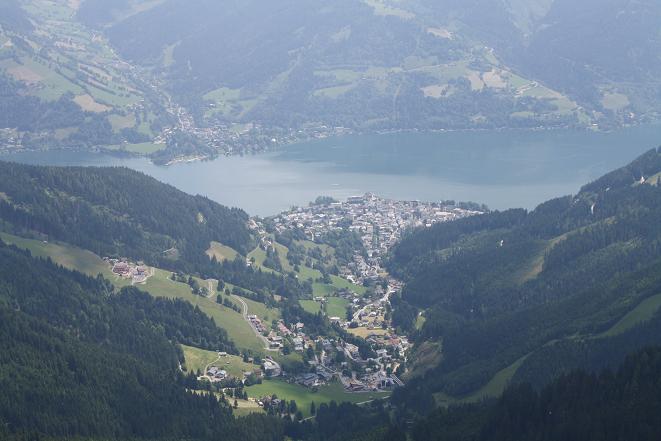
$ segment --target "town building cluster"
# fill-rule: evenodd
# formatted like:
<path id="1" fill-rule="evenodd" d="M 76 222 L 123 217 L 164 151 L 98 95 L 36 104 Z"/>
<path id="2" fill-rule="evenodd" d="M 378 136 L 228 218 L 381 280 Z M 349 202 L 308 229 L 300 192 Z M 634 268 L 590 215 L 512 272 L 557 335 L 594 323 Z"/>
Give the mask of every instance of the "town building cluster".
<path id="1" fill-rule="evenodd" d="M 419 227 L 429 227 L 436 223 L 450 221 L 480 213 L 478 211 L 462 208 L 453 203 L 437 202 L 403 201 L 382 198 L 371 193 L 360 196 L 349 197 L 345 202 L 330 201 L 320 204 L 312 204 L 306 207 L 296 207 L 273 218 L 276 231 L 280 232 L 294 228 L 303 230 L 309 240 L 314 241 L 316 237 L 322 236 L 330 231 L 347 229 L 356 232 L 362 240 L 366 253 L 357 253 L 349 266 L 343 269 L 342 275 L 349 281 L 360 284 L 367 280 L 376 281 L 382 273 L 381 266 L 383 257 L 399 240 L 406 230 Z"/>

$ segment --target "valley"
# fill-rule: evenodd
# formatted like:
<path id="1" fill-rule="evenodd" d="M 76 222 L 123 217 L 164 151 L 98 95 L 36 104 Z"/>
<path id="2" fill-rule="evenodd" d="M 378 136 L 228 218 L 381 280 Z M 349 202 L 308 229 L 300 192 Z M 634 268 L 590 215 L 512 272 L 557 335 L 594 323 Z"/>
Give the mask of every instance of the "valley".
<path id="1" fill-rule="evenodd" d="M 339 200 L 328 195 L 271 216 L 251 216 L 239 209 L 225 207 L 203 196 L 193 196 L 128 168 L 48 167 L 0 162 L 0 252 L 16 257 L 3 263 L 14 284 L 30 284 L 22 272 L 41 270 L 32 277 L 51 277 L 38 294 L 47 302 L 49 282 L 83 284 L 70 295 L 83 296 L 83 285 L 99 292 L 85 301 L 96 302 L 159 323 L 153 337 L 176 355 L 167 362 L 184 392 L 194 397 L 211 398 L 237 420 L 278 416 L 293 424 L 287 431 L 300 430 L 328 413 L 359 406 L 365 417 L 383 423 L 385 409 L 425 413 L 430 409 L 487 406 L 527 383 L 543 389 L 571 369 L 593 370 L 617 366 L 632 351 L 657 343 L 661 309 L 657 248 L 658 230 L 654 221 L 658 200 L 659 150 L 650 150 L 629 164 L 583 186 L 577 194 L 549 200 L 532 210 L 493 211 L 484 205 L 449 200 L 434 202 L 391 199 L 368 193 Z M 611 271 L 616 261 L 622 272 Z M 20 261 L 22 271 L 11 270 Z M 65 301 L 58 308 L 74 307 Z M 13 302 L 30 300 L 19 296 Z"/>
<path id="2" fill-rule="evenodd" d="M 651 0 L 0 0 L 0 441 L 658 441 L 661 437 L 661 244 L 661 1 Z"/>
<path id="3" fill-rule="evenodd" d="M 1 241 L 30 251 L 32 255 L 51 259 L 59 265 L 94 276 L 101 274 L 118 288 L 134 286 L 155 297 L 184 300 L 204 312 L 225 330 L 242 355 L 183 346 L 185 362 L 183 369 L 196 374 L 199 381 L 207 381 L 219 391 L 241 399 L 240 409 L 242 413 L 258 412 L 275 405 L 270 397 L 296 401 L 304 417 L 310 417 L 310 406 L 332 401 L 362 403 L 389 396 L 392 390 L 405 384 L 394 374 L 404 372 L 409 348 L 408 337 L 398 334 L 391 317 L 390 296 L 401 290 L 401 283 L 387 275 L 381 265 L 381 258 L 398 239 L 405 229 L 449 221 L 478 213 L 455 205 L 392 201 L 368 194 L 343 203 L 322 197 L 304 209 L 267 219 L 251 219 L 248 224 L 258 239 L 259 246 L 243 257 L 235 249 L 213 241 L 206 253 L 211 260 L 243 262 L 249 267 L 274 274 L 293 273 L 301 283 L 310 287 L 310 298 L 298 301 L 305 310 L 343 331 L 347 337 L 339 338 L 313 330 L 311 337 L 304 322 L 288 323 L 283 320 L 282 299 L 266 298 L 234 284 L 214 279 L 205 280 L 178 272 L 173 273 L 124 258 L 103 257 L 67 244 L 19 237 L 0 232 Z M 356 228 L 345 234 L 338 225 L 352 221 Z"/>

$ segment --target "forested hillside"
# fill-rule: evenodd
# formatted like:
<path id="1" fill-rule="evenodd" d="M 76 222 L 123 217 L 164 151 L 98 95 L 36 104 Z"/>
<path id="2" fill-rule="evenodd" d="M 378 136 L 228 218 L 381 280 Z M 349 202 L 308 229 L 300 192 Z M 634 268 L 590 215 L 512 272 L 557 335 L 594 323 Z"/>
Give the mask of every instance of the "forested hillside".
<path id="1" fill-rule="evenodd" d="M 252 247 L 252 238 L 246 224 L 249 216 L 241 210 L 226 208 L 204 197 L 189 195 L 138 172 L 123 168 L 73 168 L 39 167 L 0 162 L 0 218 L 18 233 L 34 234 L 45 239 L 57 239 L 74 244 L 103 256 L 114 255 L 142 259 L 153 265 L 180 266 L 202 259 L 211 241 L 220 241 L 246 254 Z"/>
<path id="2" fill-rule="evenodd" d="M 574 368 L 598 369 L 617 365 L 628 351 L 659 342 L 661 278 L 661 228 L 656 220 L 661 216 L 661 190 L 658 184 L 661 161 L 661 149 L 650 151 L 629 165 L 585 186 L 578 194 L 549 201 L 530 212 L 519 210 L 491 213 L 411 233 L 393 251 L 389 265 L 390 271 L 407 281 L 402 296 L 403 307 L 415 310 L 399 325 L 413 330 L 416 308 L 424 311 L 425 323 L 416 333 L 417 342 L 436 341 L 441 344 L 442 361 L 423 376 L 413 378 L 408 389 L 400 398 L 421 401 L 417 394 L 443 401 L 449 396 L 478 398 L 483 394 L 495 393 L 510 380 L 531 382 L 540 386 L 562 373 Z"/>
<path id="3" fill-rule="evenodd" d="M 298 0 L 200 0 L 193 2 L 177 0 L 91 0 L 55 3 L 41 0 L 5 0 L 0 7 L 0 119 L 1 149 L 76 148 L 148 155 L 163 164 L 178 157 L 261 150 L 271 147 L 273 138 L 286 143 L 315 135 L 405 129 L 425 130 L 560 127 L 615 127 L 659 120 L 661 45 L 657 24 L 661 18 L 661 6 L 655 1 L 597 0 L 494 0 L 337 0 L 333 2 Z"/>
<path id="4" fill-rule="evenodd" d="M 657 417 L 661 411 L 661 349 L 656 348 L 645 350 L 629 357 L 616 372 L 606 371 L 599 375 L 577 372 L 564 376 L 538 392 L 526 385 L 509 388 L 500 399 L 492 403 L 450 408 L 438 410 L 417 425 L 412 432 L 414 441 L 518 441 L 545 440 L 590 441 L 656 440 L 661 430 L 661 419 Z"/>
<path id="5" fill-rule="evenodd" d="M 178 369 L 183 357 L 177 343 L 233 350 L 233 345 L 211 320 L 189 304 L 179 301 L 155 300 L 132 288 L 115 293 L 109 282 L 62 269 L 47 261 L 32 258 L 28 253 L 0 244 L 0 343 L 3 349 L 0 353 L 0 436 L 4 439 L 38 439 L 39 435 L 62 439 L 76 437 L 103 439 L 215 439 L 230 431 L 236 440 L 279 440 L 282 429 L 278 421 L 256 416 L 236 420 L 228 403 L 213 397 L 199 396 L 186 391 L 184 375 Z"/>
<path id="6" fill-rule="evenodd" d="M 260 0 L 240 1 L 158 2 L 89 0 L 83 3 L 77 16 L 88 25 L 102 30 L 124 57 L 163 74 L 168 87 L 200 118 L 216 122 L 254 121 L 284 127 L 320 123 L 363 129 L 505 127 L 584 125 L 589 121 L 608 125 L 653 119 L 658 115 L 659 39 L 657 30 L 661 9 L 655 2 L 601 1 L 538 0 L 524 1 L 389 0 L 339 1 L 331 3 L 289 0 L 276 3 Z"/>
<path id="7" fill-rule="evenodd" d="M 277 273 L 246 265 L 246 256 L 255 246 L 255 239 L 247 228 L 248 215 L 240 209 L 224 207 L 202 196 L 191 196 L 141 173 L 125 168 L 44 167 L 0 162 L 0 231 L 43 240 L 55 240 L 72 244 L 101 256 L 122 257 L 145 261 L 149 265 L 173 271 L 197 275 L 204 279 L 221 280 L 251 291 L 264 299 L 277 295 L 287 298 L 292 321 L 304 317 L 311 327 L 315 321 L 314 315 L 304 313 L 297 299 L 311 296 L 311 281 L 300 282 L 294 273 Z M 212 242 L 219 242 L 231 247 L 238 252 L 236 259 L 218 261 L 205 254 Z"/>

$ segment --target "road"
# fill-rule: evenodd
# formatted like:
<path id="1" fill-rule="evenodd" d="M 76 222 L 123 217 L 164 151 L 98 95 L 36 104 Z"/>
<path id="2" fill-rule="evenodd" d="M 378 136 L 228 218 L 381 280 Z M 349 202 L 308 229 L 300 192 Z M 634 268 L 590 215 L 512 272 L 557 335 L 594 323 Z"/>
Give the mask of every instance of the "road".
<path id="1" fill-rule="evenodd" d="M 209 363 L 205 366 L 204 371 L 200 377 L 198 378 L 205 378 L 211 381 L 211 377 L 209 377 L 207 373 L 211 365 L 215 363 L 220 361 L 221 359 L 220 355 L 218 355 L 218 358 Z"/>
<path id="2" fill-rule="evenodd" d="M 353 315 L 352 320 L 358 322 L 358 319 L 360 315 L 364 313 L 366 308 L 371 306 L 381 304 L 379 303 L 384 303 L 389 300 L 389 297 L 396 291 L 390 287 L 388 287 L 387 291 L 386 289 L 386 294 L 381 298 L 364 306 L 360 309 Z"/>
<path id="3" fill-rule="evenodd" d="M 270 348 L 270 343 L 267 338 L 262 335 L 253 325 L 251 321 L 248 318 L 248 307 L 245 301 L 241 298 L 237 296 L 231 296 L 240 302 L 242 306 L 242 314 L 243 318 L 247 321 L 249 325 L 255 334 L 265 345 L 264 350 L 272 352 L 278 352 L 279 349 Z"/>

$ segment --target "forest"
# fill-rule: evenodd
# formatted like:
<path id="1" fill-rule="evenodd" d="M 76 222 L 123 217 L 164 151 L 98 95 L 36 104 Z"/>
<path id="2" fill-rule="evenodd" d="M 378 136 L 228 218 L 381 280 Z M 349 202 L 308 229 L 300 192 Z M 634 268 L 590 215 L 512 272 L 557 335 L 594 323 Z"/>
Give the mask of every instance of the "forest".
<path id="1" fill-rule="evenodd" d="M 512 380 L 533 382 L 539 386 L 574 368 L 594 369 L 617 365 L 629 351 L 660 342 L 655 330 L 661 317 L 652 309 L 649 318 L 626 328 L 614 328 L 618 321 L 633 308 L 661 292 L 661 230 L 657 221 L 661 213 L 661 192 L 655 182 L 641 183 L 661 171 L 661 153 L 660 149 L 650 151 L 627 166 L 586 185 L 577 195 L 558 198 L 542 204 L 533 211 L 515 210 L 491 213 L 410 233 L 393 251 L 388 265 L 390 270 L 405 280 L 399 315 L 410 326 L 412 319 L 411 306 L 424 311 L 425 324 L 413 334 L 416 341 L 443 341 L 443 361 L 421 378 L 414 379 L 399 398 L 412 404 L 428 402 L 432 393 L 441 391 L 459 398 L 479 389 L 500 371 L 517 362 L 521 364 Z M 426 400 L 420 400 L 419 393 L 427 394 Z"/>
<path id="2" fill-rule="evenodd" d="M 144 260 L 151 265 L 192 270 L 187 262 L 203 255 L 212 240 L 220 241 L 242 253 L 247 253 L 252 247 L 252 237 L 246 225 L 249 216 L 241 210 L 224 207 L 202 196 L 192 196 L 138 172 L 123 168 L 68 168 L 32 166 L 0 162 L 0 187 L 5 195 L 0 202 L 0 219 L 9 224 L 17 233 L 28 234 L 64 241 L 92 251 L 102 256 L 120 256 Z"/>
<path id="3" fill-rule="evenodd" d="M 39 439 L 43 436 L 61 439 L 73 437 L 113 439 L 215 439 L 231 432 L 234 440 L 281 440 L 282 425 L 279 421 L 257 415 L 234 419 L 230 404 L 213 396 L 197 395 L 187 391 L 179 364 L 183 357 L 178 343 L 194 344 L 208 348 L 219 346 L 232 351 L 233 345 L 208 317 L 185 302 L 156 300 L 133 289 L 115 292 L 108 281 L 65 270 L 46 260 L 32 258 L 28 253 L 0 243 L 0 340 L 3 349 L 0 353 L 0 430 L 4 431 L 3 439 Z"/>
<path id="4" fill-rule="evenodd" d="M 598 374 L 576 371 L 565 375 L 538 391 L 526 384 L 509 387 L 499 399 L 485 403 L 438 409 L 412 429 L 412 440 L 419 441 L 534 441 L 540 440 L 593 441 L 656 440 L 661 432 L 661 384 L 658 380 L 661 372 L 661 349 L 657 347 L 645 349 L 628 357 L 617 370 L 606 370 Z"/>

